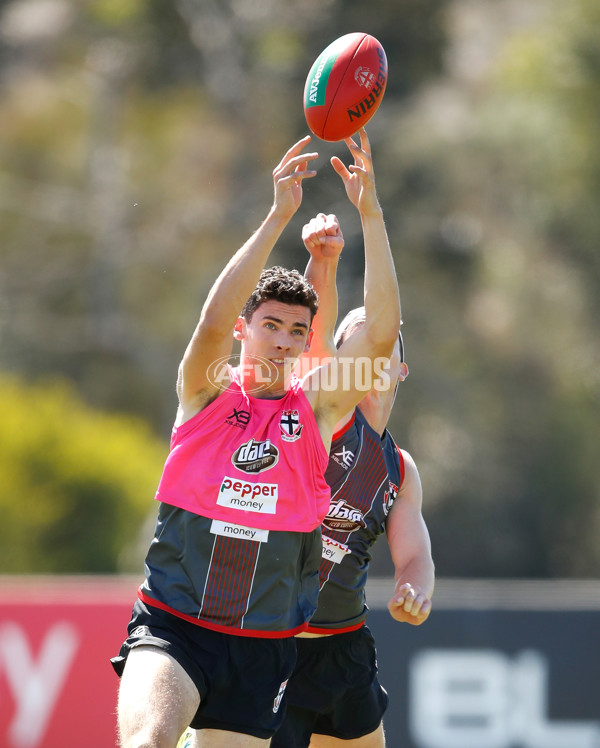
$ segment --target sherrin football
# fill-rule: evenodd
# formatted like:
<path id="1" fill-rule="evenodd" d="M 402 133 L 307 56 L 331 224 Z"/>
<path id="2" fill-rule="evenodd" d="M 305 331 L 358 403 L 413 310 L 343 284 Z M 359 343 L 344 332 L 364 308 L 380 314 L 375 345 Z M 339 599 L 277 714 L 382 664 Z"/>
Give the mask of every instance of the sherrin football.
<path id="1" fill-rule="evenodd" d="M 331 43 L 316 59 L 307 77 L 304 92 L 304 110 L 308 127 L 319 138 L 326 141 L 338 141 L 353 135 L 370 120 L 380 106 L 387 82 L 388 70 L 386 54 L 379 41 L 368 33 L 354 32 L 340 37 Z"/>

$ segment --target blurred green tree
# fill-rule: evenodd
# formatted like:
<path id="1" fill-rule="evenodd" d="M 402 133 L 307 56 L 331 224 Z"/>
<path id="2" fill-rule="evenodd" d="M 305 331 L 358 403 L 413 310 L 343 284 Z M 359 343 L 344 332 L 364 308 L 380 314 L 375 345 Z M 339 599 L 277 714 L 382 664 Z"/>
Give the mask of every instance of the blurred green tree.
<path id="1" fill-rule="evenodd" d="M 27 384 L 13 377 L 1 376 L 0 381 L 0 473 L 2 477 L 0 504 L 5 530 L 0 548 L 0 568 L 3 573 L 107 573 L 121 571 L 141 571 L 137 563 L 130 564 L 126 551 L 135 546 L 138 533 L 153 506 L 152 501 L 167 449 L 141 420 L 97 412 L 86 406 L 71 387 L 63 382 Z"/>
<path id="2" fill-rule="evenodd" d="M 401 152 L 405 164 L 392 196 L 403 209 L 390 219 L 390 231 L 405 246 L 398 267 L 409 281 L 403 286 L 407 348 L 413 376 L 401 389 L 393 425 L 412 447 L 424 479 L 427 514 L 439 573 L 457 576 L 595 576 L 600 570 L 600 480 L 593 455 L 600 453 L 599 241 L 600 161 L 596 147 L 600 82 L 599 4 L 580 0 L 572 3 L 528 3 L 529 20 L 509 12 L 510 4 L 452 4 L 455 33 L 448 55 L 448 66 L 437 90 L 425 92 L 387 136 L 384 150 Z"/>

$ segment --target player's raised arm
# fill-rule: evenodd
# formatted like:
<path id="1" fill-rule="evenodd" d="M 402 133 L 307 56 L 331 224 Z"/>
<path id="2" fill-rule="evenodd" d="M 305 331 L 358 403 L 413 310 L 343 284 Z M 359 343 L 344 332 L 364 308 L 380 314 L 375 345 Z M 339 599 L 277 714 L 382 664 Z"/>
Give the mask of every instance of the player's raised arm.
<path id="1" fill-rule="evenodd" d="M 360 146 L 352 139 L 345 140 L 354 158 L 354 163 L 347 168 L 338 157 L 331 158 L 332 165 L 343 181 L 348 196 L 359 212 L 364 235 L 365 267 L 364 297 L 365 321 L 360 330 L 346 341 L 337 352 L 336 358 L 329 364 L 327 373 L 316 369 L 305 380 L 303 386 L 312 404 L 326 443 L 334 424 L 358 403 L 370 387 L 365 390 L 364 364 L 372 366 L 367 375 L 376 378 L 378 370 L 376 360 L 390 357 L 397 338 L 401 320 L 399 293 L 395 269 L 382 212 L 376 193 L 374 172 L 370 146 L 366 132 L 363 128 L 360 132 Z M 324 375 L 328 383 L 337 382 L 338 387 L 323 387 Z M 360 376 L 355 376 L 360 367 Z"/>
<path id="2" fill-rule="evenodd" d="M 303 226 L 302 238 L 310 257 L 304 275 L 317 292 L 319 299 L 319 310 L 312 323 L 313 333 L 310 350 L 306 355 L 314 362 L 329 358 L 335 354 L 334 332 L 338 313 L 338 297 L 336 283 L 337 268 L 340 256 L 344 246 L 344 240 L 337 216 L 320 213 Z"/>
<path id="3" fill-rule="evenodd" d="M 349 199 L 359 211 L 363 231 L 365 254 L 365 276 L 364 293 L 365 321 L 362 332 L 353 337 L 355 347 L 363 351 L 363 355 L 380 355 L 382 348 L 390 355 L 396 340 L 401 321 L 400 299 L 395 269 L 382 211 L 376 192 L 374 171 L 370 144 L 365 129 L 360 129 L 360 146 L 352 139 L 345 140 L 354 158 L 354 163 L 347 168 L 339 158 L 333 157 L 330 162 L 344 183 Z"/>
<path id="4" fill-rule="evenodd" d="M 199 322 L 189 343 L 180 366 L 177 387 L 180 405 L 177 421 L 181 423 L 191 417 L 213 399 L 219 391 L 209 380 L 209 368 L 212 363 L 230 353 L 232 345 L 232 330 L 244 304 L 254 289 L 264 266 L 277 240 L 300 205 L 302 198 L 302 181 L 317 174 L 308 168 L 309 162 L 317 158 L 318 154 L 303 152 L 310 140 L 310 136 L 306 136 L 289 149 L 273 172 L 274 190 L 274 200 L 267 216 L 259 228 L 233 256 L 214 284 L 203 307 Z"/>

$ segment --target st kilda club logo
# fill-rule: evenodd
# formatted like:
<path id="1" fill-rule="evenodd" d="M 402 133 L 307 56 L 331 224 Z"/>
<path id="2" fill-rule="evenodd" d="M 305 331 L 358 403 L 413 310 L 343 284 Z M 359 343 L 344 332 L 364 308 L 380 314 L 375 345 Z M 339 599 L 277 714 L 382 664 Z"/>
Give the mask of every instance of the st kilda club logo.
<path id="1" fill-rule="evenodd" d="M 387 516 L 397 496 L 399 489 L 390 479 L 388 491 L 385 492 L 383 502 L 383 508 L 385 516 Z"/>
<path id="2" fill-rule="evenodd" d="M 279 456 L 279 452 L 276 446 L 269 440 L 258 441 L 251 439 L 240 446 L 232 456 L 231 461 L 236 468 L 246 473 L 255 474 L 262 472 L 271 468 L 278 463 Z"/>
<path id="3" fill-rule="evenodd" d="M 281 437 L 284 441 L 291 442 L 295 441 L 300 438 L 303 427 L 300 423 L 298 410 L 283 410 L 280 419 L 280 425 Z"/>

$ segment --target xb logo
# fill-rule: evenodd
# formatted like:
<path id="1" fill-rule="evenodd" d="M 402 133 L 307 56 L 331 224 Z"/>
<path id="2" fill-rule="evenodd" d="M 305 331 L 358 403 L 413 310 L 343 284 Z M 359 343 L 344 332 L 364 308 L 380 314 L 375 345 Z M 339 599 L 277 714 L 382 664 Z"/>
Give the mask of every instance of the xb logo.
<path id="1" fill-rule="evenodd" d="M 250 412 L 243 410 L 237 410 L 234 406 L 232 414 L 228 415 L 226 421 L 231 422 L 234 418 L 236 425 L 241 424 L 244 426 L 248 424 L 250 419 Z"/>

